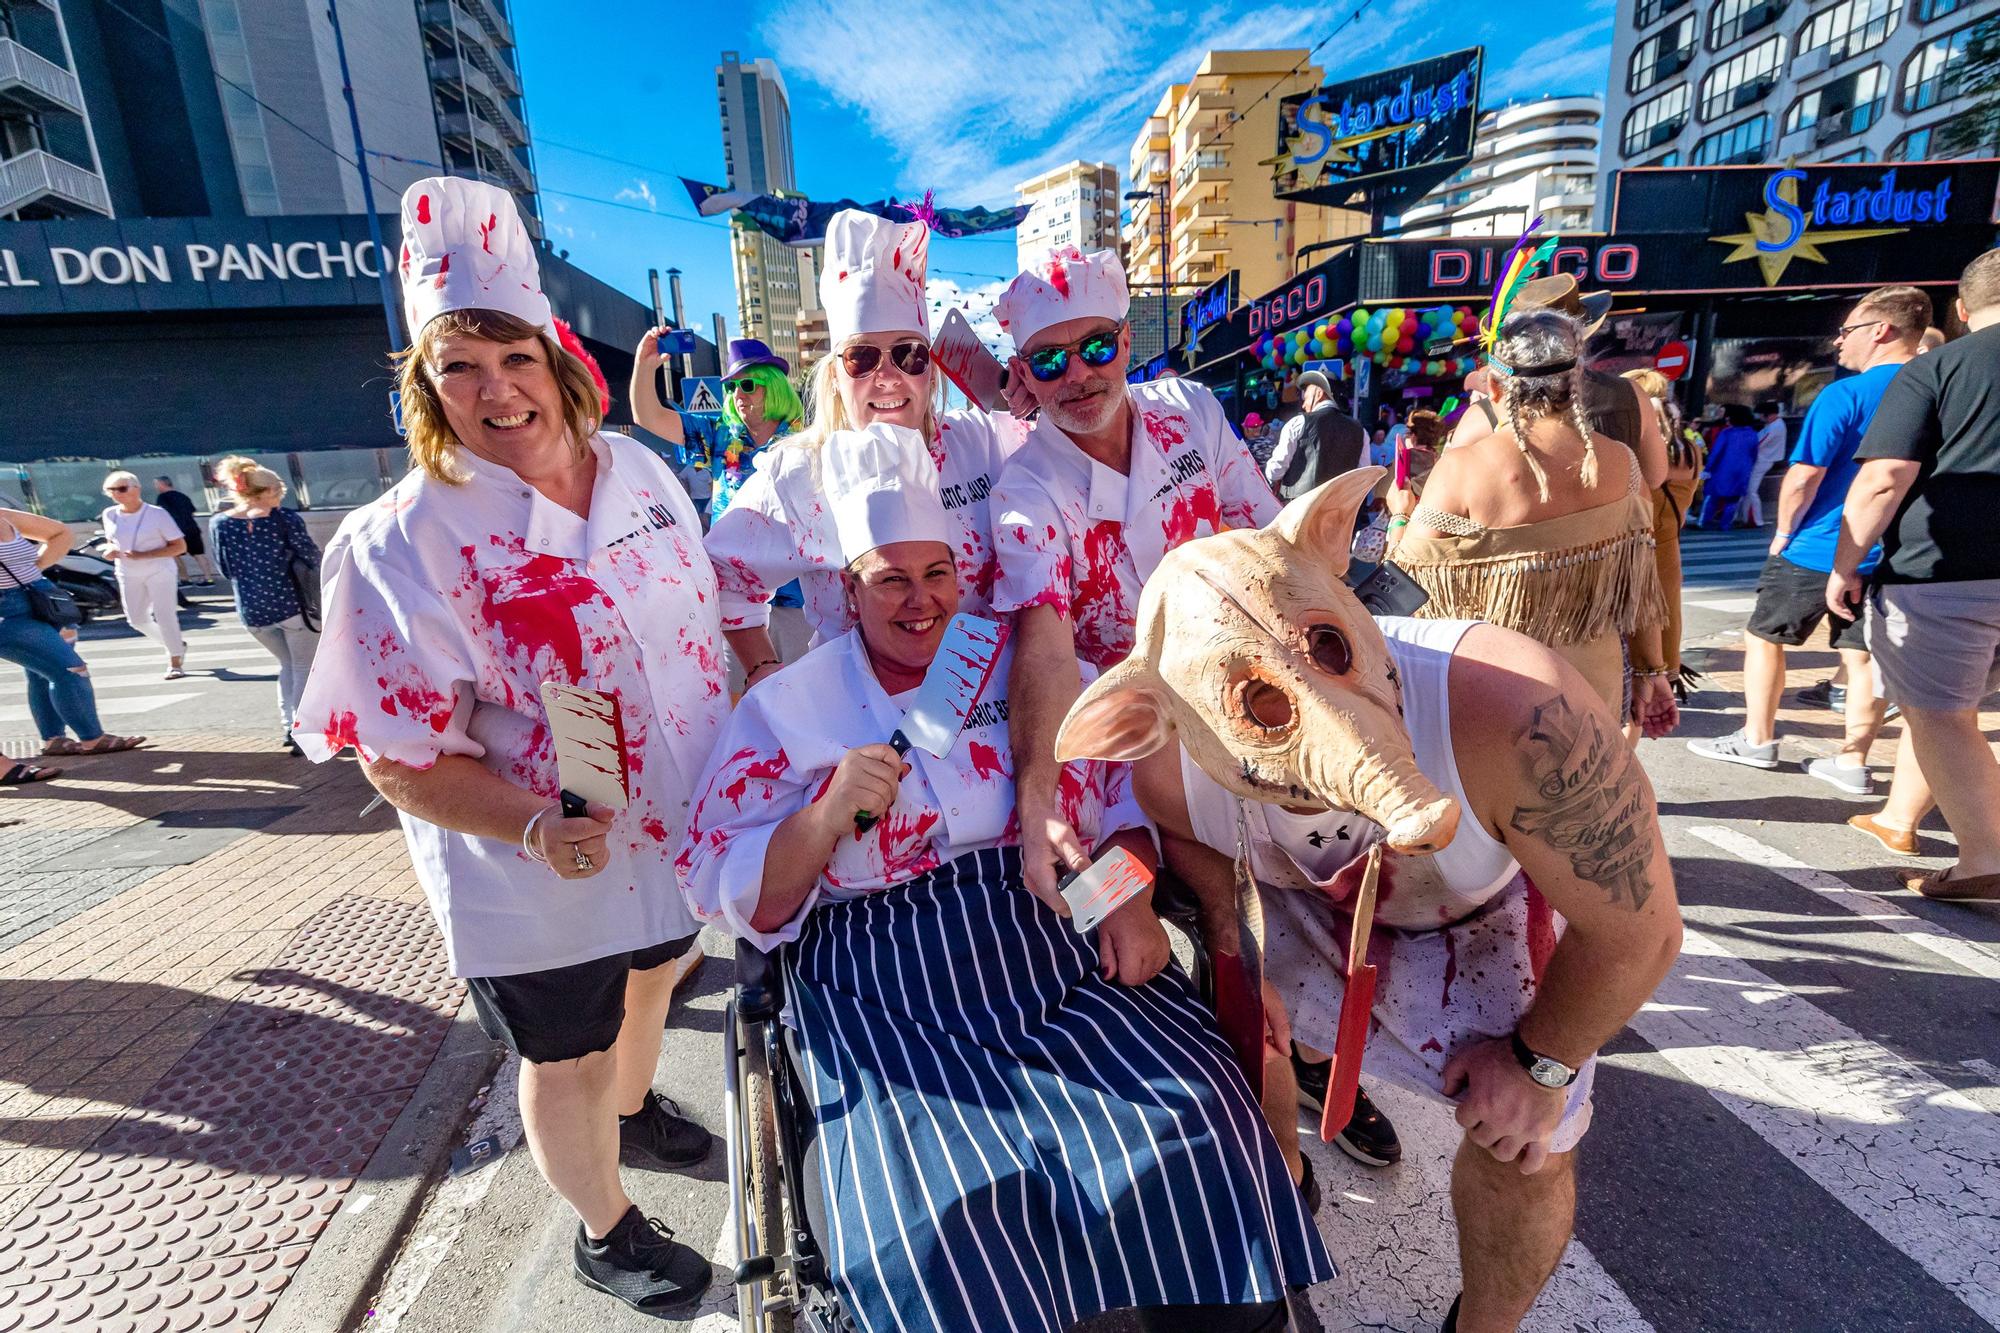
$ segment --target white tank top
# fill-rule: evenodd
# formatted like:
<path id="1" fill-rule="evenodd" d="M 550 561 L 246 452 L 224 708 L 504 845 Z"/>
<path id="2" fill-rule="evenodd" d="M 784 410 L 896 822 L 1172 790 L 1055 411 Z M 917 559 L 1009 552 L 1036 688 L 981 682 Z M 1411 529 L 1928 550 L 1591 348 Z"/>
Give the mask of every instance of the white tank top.
<path id="1" fill-rule="evenodd" d="M 1376 917 L 1382 925 L 1409 930 L 1432 929 L 1472 914 L 1504 889 L 1521 869 L 1509 851 L 1471 812 L 1451 741 L 1449 669 L 1458 642 L 1478 621 L 1379 617 L 1378 621 L 1402 681 L 1404 717 L 1419 770 L 1445 795 L 1461 803 L 1462 818 L 1452 842 L 1437 854 L 1411 857 L 1387 854 Z M 1260 880 L 1281 887 L 1322 889 L 1342 899 L 1356 886 L 1365 852 L 1384 837 L 1380 825 L 1350 811 L 1295 814 L 1274 805 L 1248 803 L 1246 813 L 1253 871 Z M 1232 858 L 1237 848 L 1235 798 L 1199 770 L 1182 750 L 1182 768 L 1191 825 L 1198 840 Z"/>

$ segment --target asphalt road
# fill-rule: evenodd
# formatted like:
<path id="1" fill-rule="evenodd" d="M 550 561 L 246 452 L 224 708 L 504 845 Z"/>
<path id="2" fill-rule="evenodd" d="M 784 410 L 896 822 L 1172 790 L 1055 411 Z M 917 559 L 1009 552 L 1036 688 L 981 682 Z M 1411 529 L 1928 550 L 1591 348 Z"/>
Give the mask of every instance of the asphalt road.
<path id="1" fill-rule="evenodd" d="M 1643 744 L 1686 912 L 1687 946 L 1666 984 L 1602 1058 L 1595 1123 L 1582 1149 L 1577 1239 L 1525 1327 L 1538 1331 L 1969 1330 L 2000 1324 L 2000 908 L 1935 904 L 1899 891 L 1890 873 L 1902 861 L 1842 825 L 1861 804 L 1787 766 L 1767 773 L 1696 759 L 1684 740 L 1734 729 L 1736 700 L 1712 691 L 1694 696 L 1679 737 Z M 506 1071 L 465 1138 L 497 1135 L 513 1148 L 497 1164 L 442 1183 L 410 1235 L 366 1327 L 442 1333 L 660 1328 L 581 1288 L 568 1273 L 574 1219 L 547 1193 L 519 1142 Z M 1401 1129 L 1407 1160 L 1389 1171 L 1367 1171 L 1328 1149 L 1312 1149 L 1327 1198 L 1319 1219 L 1342 1276 L 1312 1294 L 1315 1316 L 1325 1330 L 1433 1330 L 1458 1287 L 1446 1168 L 1457 1137 L 1446 1106 L 1390 1086 L 1376 1098 Z M 221 617 L 197 629 L 191 667 L 215 672 L 167 687 L 152 679 L 145 646 L 93 635 L 92 660 L 119 726 L 195 725 L 258 732 L 270 715 L 269 668 L 242 651 L 241 632 Z M 1765 539 L 1755 534 L 1695 538 L 1688 546 L 1687 636 L 1693 660 L 1723 660 L 1740 634 Z M 711 1129 L 721 1127 L 720 1027 L 730 964 L 718 956 L 692 979 L 674 1013 L 658 1084 Z M 728 1263 L 721 1142 L 707 1165 L 685 1175 L 626 1174 L 635 1199 L 692 1243 Z M 1833 751 L 1839 732 L 1832 715 L 1787 737 L 1788 761 Z M 678 1327 L 712 1333 L 735 1326 L 731 1295 L 719 1277 L 702 1314 Z M 1933 817 L 1922 865 L 1950 855 L 1952 841 Z M 0 720 L 21 700 L 0 683 Z"/>

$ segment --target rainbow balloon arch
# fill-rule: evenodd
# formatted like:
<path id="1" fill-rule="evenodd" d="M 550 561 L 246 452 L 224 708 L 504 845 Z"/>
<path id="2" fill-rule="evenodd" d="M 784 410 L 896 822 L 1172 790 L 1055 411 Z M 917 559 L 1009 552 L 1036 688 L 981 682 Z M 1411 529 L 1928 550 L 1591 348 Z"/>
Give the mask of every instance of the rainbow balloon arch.
<path id="1" fill-rule="evenodd" d="M 1278 333 L 1262 335 L 1250 349 L 1259 365 L 1287 379 L 1311 362 L 1337 360 L 1340 378 L 1353 379 L 1355 362 L 1365 358 L 1383 370 L 1437 378 L 1463 376 L 1478 365 L 1472 349 L 1481 327 L 1479 311 L 1469 305 L 1357 308 L 1341 317 Z M 1448 354 L 1428 356 L 1425 351 L 1448 339 L 1454 340 Z"/>

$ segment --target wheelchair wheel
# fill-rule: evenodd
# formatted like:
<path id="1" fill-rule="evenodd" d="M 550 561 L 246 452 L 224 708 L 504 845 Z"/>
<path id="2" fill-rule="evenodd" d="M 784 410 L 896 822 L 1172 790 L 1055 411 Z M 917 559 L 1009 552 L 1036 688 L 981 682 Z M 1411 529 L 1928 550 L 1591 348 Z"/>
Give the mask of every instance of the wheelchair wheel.
<path id="1" fill-rule="evenodd" d="M 748 1032 L 743 1052 L 741 1107 L 745 1221 L 754 1228 L 754 1243 L 761 1253 L 775 1255 L 785 1253 L 790 1235 L 785 1214 L 785 1185 L 781 1175 L 778 1125 L 767 1027 L 759 1023 Z M 745 1285 L 739 1292 L 739 1314 L 743 1333 L 793 1333 L 796 1298 L 789 1269 L 780 1267 L 765 1279 Z"/>

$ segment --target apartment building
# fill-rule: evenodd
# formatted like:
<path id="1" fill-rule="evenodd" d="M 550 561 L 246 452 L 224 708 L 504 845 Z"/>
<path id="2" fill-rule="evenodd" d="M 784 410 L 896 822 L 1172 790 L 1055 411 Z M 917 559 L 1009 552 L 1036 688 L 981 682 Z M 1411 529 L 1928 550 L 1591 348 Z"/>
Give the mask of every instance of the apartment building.
<path id="1" fill-rule="evenodd" d="M 1588 230 L 1595 213 L 1603 98 L 1587 94 L 1537 98 L 1483 111 L 1479 119 L 1471 163 L 1408 207 L 1397 220 L 1399 236 L 1516 235 L 1539 215 L 1550 232 Z"/>
<path id="2" fill-rule="evenodd" d="M 2000 145 L 2000 0 L 1715 0 L 1620 0 L 1613 48 L 1597 218 L 1608 218 L 1610 173 L 1631 166 L 1720 165 L 1789 160 L 1804 162 L 1884 162 L 1992 155 Z"/>
<path id="3" fill-rule="evenodd" d="M 1016 204 L 1029 206 L 1030 212 L 1016 232 L 1017 268 L 1026 269 L 1032 260 L 1054 246 L 1073 245 L 1086 252 L 1119 247 L 1120 178 L 1115 165 L 1076 160 L 1054 168 L 1015 186 Z"/>
<path id="4" fill-rule="evenodd" d="M 757 194 L 786 194 L 796 190 L 788 90 L 775 63 L 767 58 L 744 61 L 738 52 L 726 50 L 715 70 L 728 187 Z M 807 261 L 798 251 L 739 218 L 732 223 L 731 250 L 740 336 L 763 340 L 798 370 L 801 360 L 797 317 L 808 308 L 802 300 Z"/>

